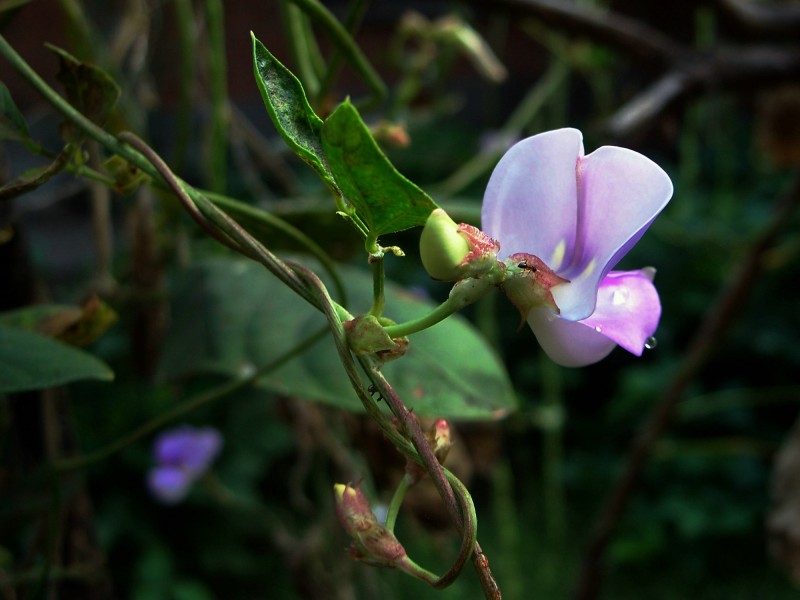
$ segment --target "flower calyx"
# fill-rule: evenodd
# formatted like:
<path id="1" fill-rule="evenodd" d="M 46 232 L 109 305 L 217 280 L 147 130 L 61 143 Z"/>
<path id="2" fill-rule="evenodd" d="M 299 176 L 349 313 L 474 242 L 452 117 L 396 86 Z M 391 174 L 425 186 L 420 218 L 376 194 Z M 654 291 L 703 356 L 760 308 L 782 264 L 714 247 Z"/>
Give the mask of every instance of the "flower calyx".
<path id="1" fill-rule="evenodd" d="M 392 339 L 385 331 L 384 326 L 395 324 L 392 320 L 368 314 L 356 317 L 344 323 L 345 332 L 350 347 L 356 355 L 376 354 L 381 361 L 385 362 L 399 358 L 405 354 L 408 348 L 408 339 L 404 337 Z"/>
<path id="2" fill-rule="evenodd" d="M 509 256 L 505 261 L 506 274 L 501 287 L 512 302 L 520 312 L 523 324 L 527 318 L 528 314 L 533 308 L 542 307 L 548 308 L 558 315 L 560 311 L 551 293 L 551 288 L 557 285 L 569 283 L 567 279 L 560 277 L 538 257 L 527 253 L 517 253 Z"/>

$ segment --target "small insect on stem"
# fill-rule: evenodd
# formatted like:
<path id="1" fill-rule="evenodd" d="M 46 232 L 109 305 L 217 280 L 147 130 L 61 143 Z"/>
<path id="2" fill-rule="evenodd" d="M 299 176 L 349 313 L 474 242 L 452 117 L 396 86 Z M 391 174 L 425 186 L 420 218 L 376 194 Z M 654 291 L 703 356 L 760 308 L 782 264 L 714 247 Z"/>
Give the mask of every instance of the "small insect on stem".
<path id="1" fill-rule="evenodd" d="M 371 396 L 373 400 L 380 401 L 383 399 L 380 393 L 374 384 L 370 384 L 368 388 L 368 391 Z M 378 394 L 377 398 L 375 398 L 375 394 Z"/>
<path id="2" fill-rule="evenodd" d="M 532 272 L 536 272 L 537 268 L 534 266 L 528 265 L 527 261 L 523 261 L 519 263 L 518 263 L 517 267 L 521 269 L 528 270 Z"/>

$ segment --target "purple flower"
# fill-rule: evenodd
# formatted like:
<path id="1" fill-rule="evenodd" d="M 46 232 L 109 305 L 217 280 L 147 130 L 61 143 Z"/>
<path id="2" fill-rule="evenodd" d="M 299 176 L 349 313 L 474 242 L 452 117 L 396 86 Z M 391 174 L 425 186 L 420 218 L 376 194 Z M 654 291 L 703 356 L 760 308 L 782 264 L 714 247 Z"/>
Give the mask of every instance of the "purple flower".
<path id="1" fill-rule="evenodd" d="M 652 268 L 636 271 L 618 272 L 610 270 L 635 245 L 672 196 L 672 184 L 666 173 L 649 159 L 629 149 L 605 146 L 584 157 L 581 132 L 574 129 L 560 129 L 530 137 L 514 145 L 500 160 L 489 181 L 482 209 L 482 225 L 485 232 L 500 242 L 499 259 L 521 254 L 536 256 L 565 282 L 556 282 L 549 290 L 557 310 L 542 304 L 529 309 L 524 315 L 545 352 L 557 363 L 567 366 L 582 366 L 599 361 L 617 345 L 640 356 L 647 340 L 655 332 L 661 313 L 660 302 L 652 281 L 655 272 Z"/>
<path id="2" fill-rule="evenodd" d="M 194 428 L 187 425 L 179 428 L 165 431 L 160 434 L 154 444 L 154 458 L 158 466 L 150 470 L 148 477 L 148 486 L 157 499 L 168 504 L 177 503 L 185 497 L 194 481 L 202 476 L 219 453 L 222 445 L 222 437 L 215 428 Z"/>

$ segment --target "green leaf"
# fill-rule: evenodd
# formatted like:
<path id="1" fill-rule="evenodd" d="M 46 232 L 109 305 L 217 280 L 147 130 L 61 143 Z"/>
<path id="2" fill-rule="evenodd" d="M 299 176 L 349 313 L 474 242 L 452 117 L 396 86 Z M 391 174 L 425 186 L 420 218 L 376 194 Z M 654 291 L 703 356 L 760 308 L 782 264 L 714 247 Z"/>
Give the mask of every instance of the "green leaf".
<path id="1" fill-rule="evenodd" d="M 0 139 L 4 140 L 19 141 L 26 141 L 30 139 L 29 131 L 25 120 L 21 113 L 14 102 L 7 87 L 0 81 Z"/>
<path id="2" fill-rule="evenodd" d="M 370 230 L 370 239 L 375 240 L 382 234 L 397 232 L 416 226 L 424 225 L 429 215 L 437 206 L 427 194 L 397 171 L 380 149 L 356 109 L 349 101 L 344 101 L 325 121 L 322 128 L 322 143 L 334 179 L 344 195 Z"/>
<path id="3" fill-rule="evenodd" d="M 60 67 L 57 77 L 64 87 L 68 101 L 85 116 L 98 125 L 103 125 L 114 108 L 120 95 L 120 88 L 108 74 L 97 66 L 82 62 L 66 51 L 50 44 L 46 44 L 47 48 L 56 53 L 60 60 Z M 83 134 L 74 126 L 66 122 L 62 134 L 67 141 L 76 141 L 83 138 Z"/>
<path id="4" fill-rule="evenodd" d="M 31 305 L 11 311 L 0 313 L 0 326 L 34 331 L 74 346 L 84 346 L 93 342 L 118 320 L 118 314 L 97 296 L 91 296 L 80 306 L 48 304 Z"/>
<path id="5" fill-rule="evenodd" d="M 160 369 L 161 376 L 170 379 L 193 374 L 210 373 L 232 376 L 277 360 L 297 344 L 325 326 L 324 318 L 254 263 L 248 261 L 219 259 L 200 264 L 180 274 L 176 282 L 175 308 Z M 409 349 L 404 357 L 384 365 L 383 371 L 405 403 L 421 416 L 437 416 L 467 419 L 493 419 L 505 415 L 515 407 L 515 396 L 504 367 L 482 336 L 463 318 L 455 316 L 426 331 L 411 336 Z M 361 406 L 343 370 L 331 338 L 326 336 L 303 354 L 263 377 L 258 385 L 278 393 L 324 403 L 350 410 L 361 410 Z M 432 309 L 432 305 L 387 282 L 387 316 L 397 322 L 418 317 Z M 363 299 L 364 305 L 356 308 L 366 312 L 372 296 L 372 278 L 368 272 L 342 267 L 341 272 L 350 297 Z"/>
<path id="6" fill-rule="evenodd" d="M 48 388 L 80 380 L 92 379 L 106 381 L 112 380 L 114 376 L 110 368 L 100 360 L 88 353 L 34 332 L 0 326 L 0 393 L 20 392 Z"/>
<path id="7" fill-rule="evenodd" d="M 56 174 L 63 170 L 66 165 L 69 154 L 69 148 L 67 147 L 60 152 L 50 164 L 40 166 L 29 170 L 19 177 L 0 187 L 0 201 L 7 200 L 20 196 L 37 188 L 45 183 Z"/>
<path id="8" fill-rule="evenodd" d="M 276 128 L 287 144 L 298 156 L 312 167 L 331 189 L 338 195 L 338 189 L 329 169 L 323 148 L 320 133 L 323 122 L 316 114 L 308 102 L 302 83 L 284 65 L 279 62 L 251 32 L 253 43 L 254 74 L 266 108 Z"/>

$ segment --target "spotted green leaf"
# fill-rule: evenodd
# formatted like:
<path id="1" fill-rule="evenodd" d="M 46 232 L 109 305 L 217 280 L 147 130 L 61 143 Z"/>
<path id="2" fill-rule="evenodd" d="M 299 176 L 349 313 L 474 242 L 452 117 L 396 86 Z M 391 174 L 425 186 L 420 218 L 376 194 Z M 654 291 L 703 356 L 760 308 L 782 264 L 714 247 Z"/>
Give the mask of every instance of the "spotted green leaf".
<path id="1" fill-rule="evenodd" d="M 326 119 L 322 128 L 322 142 L 330 169 L 339 188 L 368 228 L 371 239 L 375 240 L 381 235 L 424 225 L 429 215 L 437 206 L 427 194 L 397 171 L 378 146 L 357 110 L 349 101 L 345 101 Z"/>

